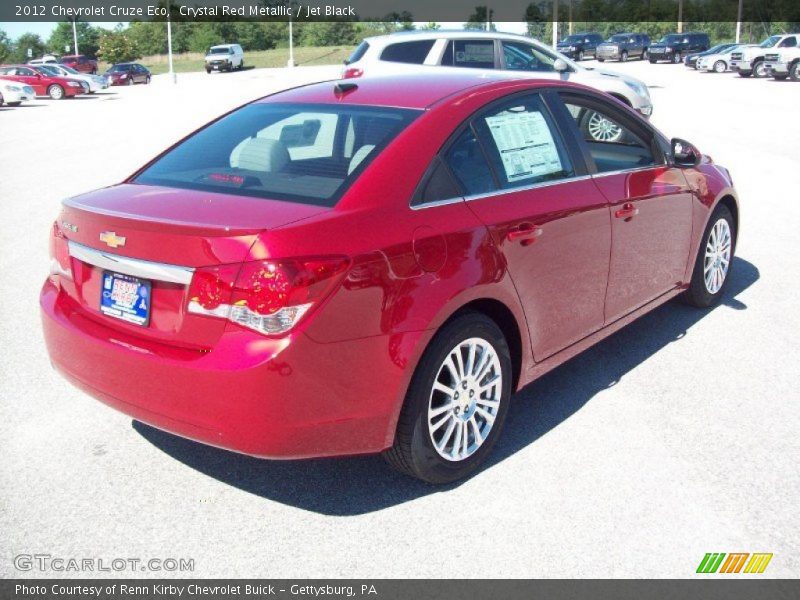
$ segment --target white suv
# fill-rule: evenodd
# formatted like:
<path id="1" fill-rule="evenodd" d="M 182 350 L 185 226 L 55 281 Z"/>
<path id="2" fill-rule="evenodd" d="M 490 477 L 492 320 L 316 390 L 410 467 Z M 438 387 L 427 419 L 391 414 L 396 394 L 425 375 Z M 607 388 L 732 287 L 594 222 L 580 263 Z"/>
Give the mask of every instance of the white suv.
<path id="1" fill-rule="evenodd" d="M 786 48 L 792 48 L 800 46 L 800 34 L 772 35 L 758 46 L 745 49 L 732 53 L 730 66 L 733 71 L 737 71 L 741 77 L 748 77 L 752 75 L 758 78 L 768 76 L 765 59 L 767 53 L 772 54 Z"/>
<path id="2" fill-rule="evenodd" d="M 502 70 L 514 76 L 549 79 L 560 79 L 580 83 L 610 94 L 649 118 L 653 108 L 647 86 L 640 80 L 617 72 L 583 67 L 534 39 L 520 35 L 495 32 L 463 31 L 438 31 L 426 32 L 404 32 L 368 38 L 361 43 L 345 63 L 343 77 L 347 78 L 398 73 L 419 72 L 421 68 L 454 69 L 472 68 L 477 73 Z"/>
<path id="3" fill-rule="evenodd" d="M 243 53 L 242 47 L 238 44 L 227 44 L 223 45 L 211 46 L 205 58 L 205 69 L 208 74 L 214 71 L 230 71 L 243 68 L 244 64 Z"/>
<path id="4" fill-rule="evenodd" d="M 765 54 L 765 67 L 768 73 L 774 78 L 780 80 L 784 80 L 790 78 L 794 81 L 800 81 L 800 46 L 784 48 L 778 52 Z"/>

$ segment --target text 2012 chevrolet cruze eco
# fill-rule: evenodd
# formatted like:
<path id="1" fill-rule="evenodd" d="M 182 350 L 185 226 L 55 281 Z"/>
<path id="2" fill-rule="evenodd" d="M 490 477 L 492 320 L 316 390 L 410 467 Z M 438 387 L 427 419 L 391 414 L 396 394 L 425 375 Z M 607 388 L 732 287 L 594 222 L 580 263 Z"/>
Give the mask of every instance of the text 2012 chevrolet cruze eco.
<path id="1" fill-rule="evenodd" d="M 737 198 L 728 172 L 681 140 L 669 141 L 632 110 L 600 92 L 565 82 L 438 74 L 316 84 L 275 94 L 229 113 L 176 144 L 122 183 L 66 200 L 51 233 L 52 265 L 40 295 L 44 332 L 52 363 L 81 389 L 135 418 L 187 438 L 259 457 L 294 458 L 383 452 L 397 468 L 432 483 L 463 478 L 480 464 L 499 436 L 514 391 L 646 312 L 681 293 L 692 304 L 707 308 L 719 300 L 729 275 L 738 225 Z M 614 131 L 607 142 L 595 141 L 585 115 L 598 113 Z"/>

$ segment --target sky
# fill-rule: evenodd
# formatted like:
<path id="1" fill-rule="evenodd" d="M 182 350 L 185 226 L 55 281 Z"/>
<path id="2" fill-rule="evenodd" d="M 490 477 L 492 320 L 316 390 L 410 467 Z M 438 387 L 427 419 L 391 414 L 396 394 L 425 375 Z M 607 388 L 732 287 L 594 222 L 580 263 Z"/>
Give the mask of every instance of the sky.
<path id="1" fill-rule="evenodd" d="M 48 39 L 52 31 L 56 27 L 56 22 L 0 22 L 0 30 L 5 31 L 8 36 L 13 40 L 25 33 L 30 32 L 40 35 L 44 41 Z M 525 33 L 526 30 L 525 23 L 517 22 L 505 23 L 501 21 L 495 24 L 498 30 L 513 33 Z M 118 23 L 106 22 L 90 22 L 92 26 L 100 27 L 108 29 L 113 29 Z M 456 29 L 461 28 L 462 22 L 444 22 L 440 24 L 443 29 Z M 424 25 L 427 23 L 414 23 L 418 26 Z"/>

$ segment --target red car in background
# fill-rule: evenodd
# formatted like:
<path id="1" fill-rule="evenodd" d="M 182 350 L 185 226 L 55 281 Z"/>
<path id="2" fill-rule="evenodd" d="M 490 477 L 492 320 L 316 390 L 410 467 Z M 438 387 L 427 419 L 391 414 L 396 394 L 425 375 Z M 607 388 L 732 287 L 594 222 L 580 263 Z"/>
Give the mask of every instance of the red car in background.
<path id="1" fill-rule="evenodd" d="M 60 57 L 59 62 L 76 70 L 83 73 L 96 74 L 98 70 L 98 64 L 96 60 L 83 55 L 68 55 Z"/>
<path id="2" fill-rule="evenodd" d="M 107 70 L 104 75 L 112 86 L 125 85 L 133 85 L 137 83 L 149 84 L 151 80 L 151 74 L 147 68 L 140 64 L 136 63 L 120 63 L 114 65 Z"/>
<path id="3" fill-rule="evenodd" d="M 21 65 L 0 66 L 0 74 L 5 79 L 10 79 L 32 86 L 37 96 L 48 96 L 55 100 L 72 97 L 88 92 L 88 87 L 79 80 L 52 75 L 44 70 L 38 70 L 37 66 Z"/>
<path id="4" fill-rule="evenodd" d="M 499 436 L 513 392 L 676 295 L 701 308 L 717 304 L 726 290 L 738 228 L 737 198 L 729 173 L 681 139 L 669 140 L 635 112 L 608 95 L 569 82 L 439 73 L 310 85 L 281 92 L 236 109 L 174 145 L 120 184 L 67 199 L 51 233 L 51 268 L 40 295 L 45 340 L 53 364 L 81 389 L 136 419 L 195 440 L 263 458 L 296 458 L 381 452 L 398 469 L 429 482 L 442 483 L 466 476 L 480 465 Z M 598 142 L 587 129 L 592 122 L 621 132 L 610 141 Z"/>

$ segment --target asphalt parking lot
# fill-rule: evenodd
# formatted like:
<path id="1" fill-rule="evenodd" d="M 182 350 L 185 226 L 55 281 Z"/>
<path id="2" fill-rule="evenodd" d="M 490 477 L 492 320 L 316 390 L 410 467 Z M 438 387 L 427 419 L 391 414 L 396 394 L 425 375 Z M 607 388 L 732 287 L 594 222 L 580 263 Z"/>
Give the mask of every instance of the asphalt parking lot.
<path id="1" fill-rule="evenodd" d="M 15 109 L 0 108 L 0 215 L 0 333 L 0 532 L 0 576 L 55 576 L 63 573 L 15 571 L 13 556 L 43 553 L 66 558 L 194 558 L 198 577 L 691 577 L 706 552 L 770 552 L 775 554 L 764 576 L 796 577 L 800 569 L 798 498 L 800 494 L 800 431 L 797 353 L 800 315 L 796 305 L 800 275 L 798 161 L 798 84 L 692 72 L 680 65 L 631 62 L 604 66 L 637 75 L 652 87 L 655 124 L 669 135 L 686 138 L 731 170 L 741 198 L 742 231 L 727 296 L 721 306 L 707 313 L 671 302 L 536 382 L 515 397 L 504 433 L 487 467 L 471 480 L 446 488 L 431 487 L 390 471 L 380 457 L 267 463 L 199 445 L 134 423 L 72 387 L 50 369 L 39 326 L 38 291 L 47 271 L 47 234 L 63 197 L 116 182 L 184 134 L 226 110 L 271 91 L 334 74 L 339 68 L 246 71 L 228 75 L 182 74 L 176 87 L 159 75 L 151 86 L 112 89 L 95 97 L 56 102 L 44 100 Z M 109 575 L 153 575 L 126 571 Z"/>

